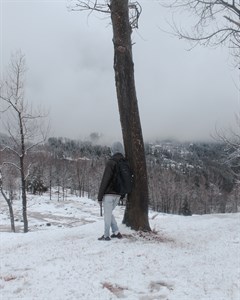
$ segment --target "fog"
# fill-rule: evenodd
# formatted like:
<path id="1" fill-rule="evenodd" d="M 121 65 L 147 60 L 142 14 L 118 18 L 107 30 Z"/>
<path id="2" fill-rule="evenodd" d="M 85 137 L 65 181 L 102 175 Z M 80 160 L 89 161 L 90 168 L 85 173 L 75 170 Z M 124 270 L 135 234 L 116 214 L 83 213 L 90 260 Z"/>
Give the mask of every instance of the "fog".
<path id="1" fill-rule="evenodd" d="M 20 49 L 25 54 L 28 70 L 26 74 L 26 98 L 34 107 L 39 105 L 49 112 L 51 127 L 50 136 L 58 136 L 76 139 L 86 139 L 93 131 L 101 134 L 104 141 L 121 139 L 121 131 L 114 80 L 113 60 L 112 30 L 109 18 L 104 15 L 67 11 L 67 1 L 8 1 L 2 0 L 0 8 L 1 12 L 1 76 L 6 70 L 12 53 Z M 165 32 L 170 29 L 168 24 L 172 15 L 155 1 L 139 1 L 143 9 L 139 24 L 139 29 L 132 34 L 136 88 L 144 140 L 172 138 L 179 140 L 209 140 L 217 128 L 235 128 L 234 115 L 240 111 L 239 72 L 233 65 L 228 49 L 223 48 L 213 49 L 196 47 L 190 51 L 191 45 L 186 41 L 180 40 Z"/>

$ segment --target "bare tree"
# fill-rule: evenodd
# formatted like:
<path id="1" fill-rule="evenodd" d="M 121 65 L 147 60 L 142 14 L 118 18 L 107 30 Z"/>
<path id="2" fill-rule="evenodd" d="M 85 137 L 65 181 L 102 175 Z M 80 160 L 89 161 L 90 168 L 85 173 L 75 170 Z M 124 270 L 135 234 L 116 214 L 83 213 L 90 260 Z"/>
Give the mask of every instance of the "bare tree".
<path id="1" fill-rule="evenodd" d="M 123 223 L 135 230 L 141 230 L 150 231 L 148 216 L 148 204 L 149 200 L 146 163 L 144 146 L 136 92 L 134 74 L 134 66 L 133 62 L 131 37 L 132 29 L 138 27 L 138 21 L 141 11 L 140 5 L 136 2 L 126 0 L 94 1 L 86 1 L 72 0 L 71 9 L 81 11 L 87 10 L 91 12 L 95 11 L 110 14 L 112 23 L 113 33 L 114 57 L 114 62 L 115 80 L 122 132 L 126 155 L 129 161 L 135 177 L 134 188 L 128 198 L 128 204 L 126 207 Z"/>
<path id="2" fill-rule="evenodd" d="M 187 39 L 194 42 L 194 44 L 199 44 L 207 46 L 213 46 L 226 45 L 231 51 L 239 66 L 240 50 L 240 5 L 239 1 L 231 0 L 173 0 L 169 1 L 163 0 L 159 0 L 166 7 L 180 11 L 189 11 L 192 17 L 191 20 L 196 20 L 190 31 L 187 31 L 181 28 L 181 26 L 173 22 L 173 28 L 175 33 L 181 38 Z"/>
<path id="3" fill-rule="evenodd" d="M 11 231 L 15 232 L 15 228 L 14 215 L 12 204 L 12 199 L 7 197 L 6 193 L 4 192 L 3 185 L 2 173 L 0 169 L 0 191 L 2 195 L 6 201 L 8 205 L 10 217 L 11 227 Z"/>
<path id="4" fill-rule="evenodd" d="M 26 182 L 31 164 L 29 157 L 30 151 L 37 145 L 45 140 L 45 135 L 47 131 L 43 129 L 42 115 L 34 112 L 31 106 L 27 102 L 24 95 L 25 87 L 25 75 L 26 71 L 25 56 L 20 52 L 18 52 L 12 56 L 11 60 L 5 80 L 2 80 L 0 87 L 1 112 L 5 121 L 4 120 L 4 125 L 11 139 L 11 144 L 4 147 L 3 151 L 8 152 L 11 159 L 2 163 L 3 165 L 7 164 L 15 167 L 19 171 L 21 180 L 22 206 L 22 211 L 24 226 L 24 232 L 28 232 L 27 205 L 27 195 L 26 191 L 27 189 Z"/>
<path id="5" fill-rule="evenodd" d="M 214 137 L 215 139 L 224 143 L 225 143 L 226 147 L 226 155 L 224 161 L 224 163 L 230 165 L 234 173 L 238 178 L 240 181 L 240 111 L 239 113 L 235 115 L 236 125 L 236 129 L 234 129 L 230 128 L 229 130 L 225 130 L 221 129 L 221 130 L 217 129 Z"/>

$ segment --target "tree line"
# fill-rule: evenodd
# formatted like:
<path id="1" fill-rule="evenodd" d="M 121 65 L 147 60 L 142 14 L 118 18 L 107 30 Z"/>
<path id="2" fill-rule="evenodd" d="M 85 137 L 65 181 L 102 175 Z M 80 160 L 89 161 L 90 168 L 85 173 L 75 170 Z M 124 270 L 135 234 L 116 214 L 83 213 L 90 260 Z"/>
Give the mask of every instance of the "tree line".
<path id="1" fill-rule="evenodd" d="M 153 210 L 166 213 L 184 214 L 186 208 L 192 213 L 196 214 L 237 212 L 239 204 L 240 185 L 230 165 L 224 163 L 226 146 L 221 143 L 180 143 L 172 141 L 165 141 L 157 143 L 145 143 L 145 149 L 147 165 L 150 206 Z M 69 197 L 69 193 L 79 196 L 86 196 L 92 199 L 96 199 L 100 182 L 106 161 L 110 154 L 110 148 L 106 146 L 96 145 L 89 141 L 77 141 L 65 138 L 50 137 L 44 144 L 35 147 L 33 151 L 29 153 L 27 159 L 31 167 L 26 182 L 27 192 L 34 194 L 40 194 L 47 192 L 51 201 L 53 191 L 58 194 L 58 201 L 63 201 Z M 21 182 L 19 174 L 11 164 L 6 164 L 2 170 L 2 184 L 5 192 L 11 200 L 18 199 L 18 195 L 21 191 Z M 14 163 L 13 158 L 5 151 L 0 151 L 0 164 L 10 160 Z M 0 148 L 3 149 L 7 145 L 0 142 Z"/>
<path id="2" fill-rule="evenodd" d="M 238 179 L 239 171 L 234 172 L 231 165 L 225 163 L 226 158 L 226 145 L 218 143 L 172 144 L 164 144 L 157 147 L 150 147 L 147 153 L 150 199 L 150 205 L 155 210 L 170 213 L 184 214 L 184 209 L 188 209 L 191 213 L 198 214 L 214 213 L 237 212 L 239 205 L 240 184 Z"/>

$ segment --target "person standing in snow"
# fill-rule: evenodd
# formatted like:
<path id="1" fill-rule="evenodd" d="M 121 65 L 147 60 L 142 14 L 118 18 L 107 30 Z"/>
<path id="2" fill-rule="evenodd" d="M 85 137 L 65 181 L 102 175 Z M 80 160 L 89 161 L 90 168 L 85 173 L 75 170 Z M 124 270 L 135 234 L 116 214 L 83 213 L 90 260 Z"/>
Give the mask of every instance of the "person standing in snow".
<path id="1" fill-rule="evenodd" d="M 116 173 L 116 167 L 117 161 L 124 158 L 124 152 L 123 145 L 119 142 L 114 142 L 111 148 L 111 154 L 112 154 L 111 158 L 107 161 L 101 182 L 98 195 L 98 201 L 101 206 L 103 203 L 104 215 L 104 235 L 97 239 L 102 240 L 109 241 L 113 238 L 117 238 L 121 239 L 123 237 L 119 231 L 117 223 L 113 214 L 113 211 L 119 202 L 121 195 L 117 194 L 114 188 L 114 181 Z M 110 236 L 110 227 L 112 231 L 111 239 Z"/>

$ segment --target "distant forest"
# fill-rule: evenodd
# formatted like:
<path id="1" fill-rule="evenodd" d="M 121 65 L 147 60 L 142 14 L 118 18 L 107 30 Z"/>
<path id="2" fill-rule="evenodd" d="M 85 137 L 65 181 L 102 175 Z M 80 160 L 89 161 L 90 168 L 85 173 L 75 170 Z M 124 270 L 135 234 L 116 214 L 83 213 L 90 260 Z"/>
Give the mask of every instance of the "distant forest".
<path id="1" fill-rule="evenodd" d="M 145 150 L 148 172 L 148 176 L 150 208 L 159 212 L 188 215 L 195 214 L 238 212 L 240 203 L 240 185 L 236 178 L 236 173 L 240 174 L 239 170 L 234 170 L 226 161 L 226 148 L 224 144 L 218 143 L 182 143 L 174 141 L 161 141 L 156 143 L 145 143 Z M 100 182 L 106 161 L 110 155 L 109 147 L 96 144 L 90 141 L 78 141 L 65 138 L 50 137 L 47 142 L 34 148 L 27 156 L 28 165 L 32 165 L 28 170 L 27 187 L 29 193 L 36 194 L 48 193 L 50 201 L 53 193 L 58 193 L 58 201 L 63 201 L 70 197 L 70 193 L 79 196 L 87 196 L 92 199 L 96 199 Z M 21 187 L 20 175 L 14 165 L 14 157 L 10 155 L 8 151 L 0 151 L 0 159 L 3 187 L 13 202 L 19 198 Z M 9 138 L 5 135 L 0 135 L 0 150 L 7 146 L 11 147 Z M 6 165 L 5 162 L 12 162 Z"/>

